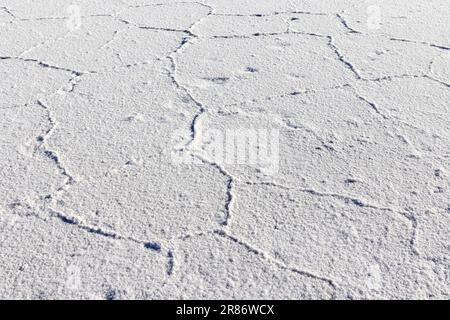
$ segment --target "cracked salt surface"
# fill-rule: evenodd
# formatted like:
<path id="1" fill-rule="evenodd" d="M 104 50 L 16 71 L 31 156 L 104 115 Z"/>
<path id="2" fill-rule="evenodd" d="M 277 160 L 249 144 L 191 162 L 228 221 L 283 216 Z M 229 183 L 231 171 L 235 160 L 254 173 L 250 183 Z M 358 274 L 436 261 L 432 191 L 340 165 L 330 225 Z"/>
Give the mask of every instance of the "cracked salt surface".
<path id="1" fill-rule="evenodd" d="M 163 1 L 149 0 L 73 1 L 47 0 L 0 0 L 0 145 L 0 298 L 33 299 L 362 299 L 450 299 L 450 63 L 450 6 L 447 0 L 415 0 L 402 3 L 387 1 L 231 0 Z"/>

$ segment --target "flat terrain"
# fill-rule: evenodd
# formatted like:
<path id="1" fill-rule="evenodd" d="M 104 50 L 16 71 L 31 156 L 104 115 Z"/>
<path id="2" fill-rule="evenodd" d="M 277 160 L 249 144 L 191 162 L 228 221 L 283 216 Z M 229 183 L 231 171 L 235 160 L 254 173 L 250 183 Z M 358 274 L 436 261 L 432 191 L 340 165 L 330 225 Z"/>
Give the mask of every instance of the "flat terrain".
<path id="1" fill-rule="evenodd" d="M 450 299 L 450 4 L 448 0 L 373 1 L 325 0 L 0 0 L 0 298 L 22 299 Z"/>

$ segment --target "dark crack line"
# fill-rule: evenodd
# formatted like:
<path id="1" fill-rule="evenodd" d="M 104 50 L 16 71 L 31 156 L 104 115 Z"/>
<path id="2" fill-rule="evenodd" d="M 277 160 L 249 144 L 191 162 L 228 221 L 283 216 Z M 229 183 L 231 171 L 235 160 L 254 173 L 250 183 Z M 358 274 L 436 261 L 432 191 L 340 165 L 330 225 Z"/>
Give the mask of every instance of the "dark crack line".
<path id="1" fill-rule="evenodd" d="M 450 83 L 447 83 L 437 79 L 429 75 L 425 75 L 424 78 L 426 78 L 430 80 L 440 84 L 448 88 L 450 88 Z"/>
<path id="2" fill-rule="evenodd" d="M 54 43 L 64 38 L 72 32 L 70 31 L 64 35 L 60 37 L 52 38 L 45 39 L 45 40 L 38 43 L 37 43 L 31 47 L 21 52 L 18 56 L 18 58 L 22 59 L 22 57 L 28 53 L 41 47 L 41 46 L 48 45 L 52 43 Z"/>
<path id="3" fill-rule="evenodd" d="M 190 124 L 190 140 L 185 145 L 183 149 L 186 151 L 195 141 L 199 131 L 198 127 L 200 118 L 208 112 L 207 108 L 200 102 L 194 98 L 187 88 L 176 80 L 177 66 L 174 56 L 186 46 L 190 43 L 190 39 L 197 36 L 191 32 L 194 27 L 209 16 L 214 14 L 213 8 L 209 7 L 210 10 L 208 14 L 199 19 L 195 22 L 187 29 L 191 34 L 191 35 L 184 39 L 176 49 L 170 54 L 166 58 L 170 61 L 171 65 L 168 71 L 169 76 L 173 84 L 177 89 L 182 90 L 197 107 L 198 111 L 194 116 Z M 218 169 L 220 173 L 227 177 L 227 185 L 226 198 L 224 206 L 225 216 L 222 225 L 226 227 L 229 223 L 231 216 L 233 197 L 232 188 L 233 190 L 233 177 L 228 173 L 218 164 L 202 158 L 195 154 L 192 154 L 203 163 L 210 165 Z"/>
<path id="4" fill-rule="evenodd" d="M 382 117 L 383 119 L 388 120 L 389 118 L 381 112 L 374 102 L 372 102 L 360 95 L 354 91 L 356 97 L 367 105 L 376 113 Z"/>
<path id="5" fill-rule="evenodd" d="M 406 74 L 400 74 L 396 75 L 389 75 L 376 78 L 371 78 L 373 79 L 367 78 L 363 78 L 360 80 L 367 82 L 375 82 L 392 81 L 395 79 L 399 79 L 416 78 L 420 78 L 424 77 L 424 75 Z"/>
<path id="6" fill-rule="evenodd" d="M 319 141 L 321 146 L 330 152 L 335 152 L 336 150 L 334 147 L 327 143 L 326 142 L 322 137 L 313 130 L 303 125 L 300 125 L 292 123 L 290 119 L 283 119 L 282 121 L 285 126 L 290 129 L 294 130 L 298 130 L 306 132 L 312 135 Z"/>
<path id="7" fill-rule="evenodd" d="M 129 241 L 133 243 L 141 245 L 144 248 L 156 253 L 161 253 L 161 244 L 158 242 L 143 241 L 129 236 L 123 236 L 113 231 L 107 230 L 97 226 L 93 226 L 85 224 L 77 218 L 72 216 L 67 215 L 46 205 L 39 207 L 34 207 L 24 202 L 18 200 L 11 203 L 9 206 L 13 213 L 21 217 L 26 217 L 35 218 L 48 223 L 48 216 L 58 219 L 63 223 L 72 226 L 89 233 L 114 240 L 118 240 Z M 40 212 L 45 212 L 49 213 L 45 217 L 37 213 Z M 26 213 L 20 213 L 23 209 L 27 209 Z M 173 252 L 170 249 L 169 252 Z"/>
<path id="8" fill-rule="evenodd" d="M 290 31 L 286 31 L 284 32 L 272 32 L 260 33 L 256 33 L 244 35 L 215 35 L 210 37 L 210 39 L 247 39 L 255 37 L 264 37 L 277 36 L 296 33 L 297 32 Z"/>
<path id="9" fill-rule="evenodd" d="M 69 93 L 73 93 L 74 92 L 76 87 L 81 79 L 82 75 L 76 75 L 71 79 L 69 81 L 69 85 L 70 87 L 68 89 L 64 90 Z"/>
<path id="10" fill-rule="evenodd" d="M 279 32 L 273 32 L 257 33 L 238 35 L 214 35 L 209 37 L 209 39 L 248 39 L 258 37 L 270 37 L 275 36 L 290 35 L 294 34 L 295 35 L 301 35 L 315 37 L 324 38 L 328 38 L 326 37 L 328 36 L 314 33 L 296 31 L 292 30 L 287 30 L 289 31 Z"/>
<path id="11" fill-rule="evenodd" d="M 49 107 L 42 102 L 41 100 L 37 100 L 37 105 L 44 109 L 47 114 L 47 117 L 50 127 L 37 137 L 37 146 L 35 151 L 40 151 L 45 157 L 53 162 L 60 173 L 65 179 L 64 184 L 51 194 L 45 196 L 44 199 L 48 200 L 52 200 L 55 195 L 66 190 L 67 188 L 75 183 L 75 179 L 67 170 L 62 163 L 59 157 L 55 151 L 46 148 L 46 143 L 49 137 L 51 136 L 57 125 L 53 119 Z"/>
<path id="12" fill-rule="evenodd" d="M 150 251 L 157 253 L 161 253 L 162 247 L 159 242 L 149 241 L 145 241 L 134 238 L 135 237 L 121 235 L 113 231 L 107 230 L 97 226 L 86 225 L 77 218 L 72 216 L 69 216 L 61 212 L 51 208 L 47 206 L 47 209 L 53 217 L 58 219 L 65 224 L 73 226 L 78 228 L 89 233 L 115 240 L 129 241 L 136 244 L 140 245 L 144 248 Z"/>
<path id="13" fill-rule="evenodd" d="M 50 210 L 54 215 L 56 217 L 64 223 L 66 224 L 75 226 L 81 229 L 90 233 L 109 238 L 117 240 L 126 240 L 123 237 L 113 232 L 104 230 L 98 227 L 84 225 L 76 219 L 72 217 L 69 217 L 55 210 L 51 209 Z"/>
<path id="14" fill-rule="evenodd" d="M 334 281 L 328 278 L 314 274 L 314 273 L 296 268 L 292 268 L 277 260 L 261 250 L 256 248 L 249 244 L 229 234 L 223 230 L 215 230 L 214 234 L 218 236 L 229 240 L 241 246 L 251 253 L 261 257 L 264 260 L 269 261 L 273 263 L 282 269 L 296 273 L 305 277 L 326 282 L 333 290 L 337 290 L 337 286 Z"/>
<path id="15" fill-rule="evenodd" d="M 260 181 L 256 182 L 252 181 L 245 181 L 244 183 L 245 185 L 254 186 L 265 186 L 279 188 L 285 190 L 290 190 L 294 189 L 294 188 L 276 183 L 271 181 Z"/>
<path id="16" fill-rule="evenodd" d="M 162 250 L 162 246 L 160 242 L 148 241 L 143 241 L 130 236 L 124 236 L 112 231 L 106 230 L 102 228 L 95 226 L 86 225 L 74 217 L 68 216 L 60 212 L 50 208 L 48 208 L 52 215 L 57 218 L 64 223 L 78 228 L 86 232 L 113 240 L 128 241 L 136 244 L 141 246 L 146 249 L 157 254 L 161 254 Z M 168 249 L 166 255 L 167 259 L 166 268 L 166 272 L 169 277 L 173 274 L 174 270 L 175 262 L 174 254 L 172 249 Z"/>
<path id="17" fill-rule="evenodd" d="M 306 11 L 299 11 L 296 10 L 292 11 L 276 11 L 272 13 L 268 13 L 264 14 L 260 13 L 244 14 L 217 13 L 211 14 L 215 16 L 236 17 L 266 17 L 282 15 L 296 15 L 294 14 L 303 15 L 325 16 L 329 16 L 327 15 L 329 14 L 325 13 Z"/>
<path id="18" fill-rule="evenodd" d="M 420 259 L 434 263 L 440 263 L 439 259 L 432 257 L 427 256 L 423 254 L 418 250 L 416 245 L 417 237 L 417 233 L 419 228 L 419 224 L 415 214 L 414 213 L 414 212 L 408 210 L 408 211 L 404 213 L 404 215 L 410 222 L 412 226 L 412 230 L 411 235 L 409 242 L 410 249 L 413 254 Z"/>
<path id="19" fill-rule="evenodd" d="M 173 274 L 174 270 L 174 255 L 172 251 L 173 250 L 168 250 L 167 255 L 167 262 L 166 271 L 168 276 L 171 276 Z"/>
<path id="20" fill-rule="evenodd" d="M 232 211 L 234 199 L 233 191 L 234 187 L 234 177 L 218 164 L 203 157 L 193 151 L 192 156 L 193 156 L 204 164 L 211 166 L 217 169 L 223 176 L 227 178 L 226 195 L 224 206 L 224 219 L 221 225 L 225 227 L 229 225 L 232 218 Z"/>
<path id="21" fill-rule="evenodd" d="M 159 7 L 176 5 L 181 4 L 186 4 L 191 5 L 195 4 L 195 5 L 204 7 L 210 9 L 212 9 L 212 7 L 204 3 L 197 1 L 177 1 L 168 3 L 167 2 L 153 3 L 136 5 L 128 4 L 128 8 L 135 8 L 154 7 Z"/>
<path id="22" fill-rule="evenodd" d="M 190 30 L 176 29 L 164 28 L 145 26 L 138 26 L 136 27 L 141 29 L 148 30 L 161 31 L 168 32 L 186 33 L 189 37 L 196 37 Z"/>
<path id="23" fill-rule="evenodd" d="M 350 204 L 355 206 L 385 211 L 401 215 L 401 216 L 410 220 L 410 213 L 406 212 L 403 212 L 393 208 L 370 204 L 362 200 L 355 197 L 340 194 L 336 193 L 320 192 L 315 190 L 311 188 L 300 188 L 293 186 L 280 185 L 274 182 L 259 182 L 245 181 L 244 183 L 251 186 L 258 185 L 264 185 L 266 186 L 280 188 L 284 190 L 292 190 L 320 197 L 328 197 L 337 199 L 342 201 L 347 204 Z"/>
<path id="24" fill-rule="evenodd" d="M 417 233 L 418 223 L 417 219 L 414 214 L 415 213 L 409 212 L 408 211 L 405 215 L 405 217 L 409 219 L 411 223 L 412 227 L 412 231 L 410 240 L 409 241 L 412 253 L 418 257 L 421 258 L 421 254 L 419 252 L 416 247 L 416 243 Z"/>
<path id="25" fill-rule="evenodd" d="M 146 30 L 158 31 L 169 32 L 184 33 L 191 37 L 196 37 L 190 30 L 186 29 L 178 29 L 170 28 L 158 27 L 143 25 L 137 24 L 122 18 L 116 18 L 116 20 L 125 24 L 131 26 L 141 29 Z"/>
<path id="26" fill-rule="evenodd" d="M 177 48 L 170 54 L 166 57 L 170 62 L 170 69 L 168 72 L 170 78 L 174 86 L 178 89 L 183 91 L 196 106 L 198 108 L 198 112 L 193 118 L 190 125 L 191 134 L 190 135 L 190 140 L 185 147 L 187 147 L 195 141 L 196 136 L 197 132 L 197 128 L 198 122 L 202 115 L 207 112 L 207 110 L 202 103 L 196 100 L 186 87 L 181 84 L 176 78 L 177 68 L 176 62 L 174 56 L 180 51 L 187 45 L 189 44 L 190 39 L 197 37 L 191 30 L 204 19 L 214 13 L 212 7 L 206 6 L 210 10 L 207 15 L 204 16 L 193 23 L 191 25 L 187 30 L 185 30 L 188 35 L 187 37 L 183 38 L 181 42 Z"/>
<path id="27" fill-rule="evenodd" d="M 37 105 L 43 109 L 46 113 L 49 127 L 40 134 L 36 139 L 37 144 L 35 148 L 34 153 L 39 152 L 46 158 L 53 162 L 56 167 L 65 180 L 62 186 L 58 188 L 51 193 L 41 198 L 45 201 L 54 201 L 56 196 L 60 195 L 68 190 L 72 186 L 76 183 L 76 179 L 66 168 L 62 163 L 61 160 L 56 151 L 51 150 L 45 146 L 51 136 L 55 130 L 57 126 L 57 122 L 53 118 L 51 112 L 50 107 L 45 104 L 40 98 L 36 102 Z M 78 75 L 74 74 L 74 77 L 69 80 L 70 88 L 65 92 L 73 92 L 77 84 L 77 80 L 84 74 Z"/>
<path id="28" fill-rule="evenodd" d="M 271 101 L 274 99 L 290 97 L 301 97 L 302 95 L 313 94 L 327 91 L 332 90 L 337 90 L 351 87 L 351 85 L 347 83 L 345 84 L 326 88 L 314 89 L 308 89 L 300 91 L 296 91 L 288 92 L 282 94 L 263 97 L 264 98 L 255 99 L 244 101 L 228 104 L 223 105 L 223 107 L 235 107 L 244 105 L 248 103 L 260 103 L 266 101 Z"/>
<path id="29" fill-rule="evenodd" d="M 225 217 L 223 222 L 223 226 L 228 226 L 231 218 L 231 213 L 233 201 L 233 188 L 234 182 L 232 177 L 228 175 L 227 190 L 227 197 L 225 203 Z"/>
<path id="30" fill-rule="evenodd" d="M 67 20 L 71 18 L 70 16 L 51 16 L 49 17 L 42 17 L 22 18 L 17 18 L 16 21 L 23 22 L 47 21 L 56 20 Z M 115 15 L 107 14 L 92 14 L 90 15 L 80 15 L 80 19 L 93 18 L 106 17 L 114 19 L 116 18 Z"/>
<path id="31" fill-rule="evenodd" d="M 410 223 L 413 230 L 411 237 L 409 241 L 410 245 L 410 249 L 412 253 L 418 256 L 419 255 L 415 247 L 415 241 L 417 225 L 417 221 L 413 214 L 407 211 L 401 211 L 391 208 L 387 207 L 383 207 L 371 204 L 366 203 L 359 199 L 352 197 L 339 194 L 331 193 L 324 193 L 316 191 L 312 189 L 295 189 L 299 191 L 321 197 L 330 197 L 338 199 L 343 201 L 348 204 L 352 204 L 358 207 L 366 208 L 384 211 L 389 212 L 407 219 Z"/>
<path id="32" fill-rule="evenodd" d="M 171 80 L 173 85 L 178 89 L 184 92 L 195 105 L 198 109 L 198 112 L 194 116 L 189 126 L 190 128 L 190 140 L 186 143 L 185 148 L 189 147 L 195 140 L 197 136 L 198 129 L 198 123 L 203 114 L 207 113 L 207 109 L 203 105 L 203 104 L 196 100 L 188 90 L 182 85 L 178 82 L 175 76 L 177 70 L 176 68 L 176 64 L 173 57 L 169 56 L 167 57 L 171 63 L 171 70 L 168 70 L 168 74 Z"/>
<path id="33" fill-rule="evenodd" d="M 400 216 L 410 222 L 412 229 L 412 233 L 410 237 L 409 244 L 411 252 L 416 256 L 421 257 L 415 246 L 418 222 L 413 213 L 406 211 L 402 211 L 392 208 L 388 207 L 384 207 L 377 205 L 367 203 L 360 199 L 353 197 L 341 194 L 320 192 L 309 188 L 302 188 L 292 187 L 280 185 L 270 182 L 246 182 L 247 185 L 264 185 L 272 187 L 280 188 L 284 190 L 294 190 L 300 192 L 309 194 L 314 196 L 323 197 L 328 197 L 337 199 L 342 201 L 347 204 L 355 206 L 361 208 L 366 208 L 389 212 L 395 215 Z"/>

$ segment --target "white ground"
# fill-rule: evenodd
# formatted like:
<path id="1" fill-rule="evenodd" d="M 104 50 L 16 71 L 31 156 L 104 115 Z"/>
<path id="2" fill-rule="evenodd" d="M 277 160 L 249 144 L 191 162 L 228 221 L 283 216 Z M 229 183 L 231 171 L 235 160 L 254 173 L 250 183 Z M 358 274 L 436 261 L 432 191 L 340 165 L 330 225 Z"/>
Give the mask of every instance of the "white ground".
<path id="1" fill-rule="evenodd" d="M 0 292 L 0 298 L 57 299 L 61 298 L 92 299 L 262 298 L 301 299 L 428 298 L 448 299 L 450 295 L 450 4 L 448 0 L 355 1 L 343 0 L 202 0 L 195 1 L 137 0 L 0 0 Z M 274 149 L 280 158 L 271 161 L 271 167 L 223 161 L 213 153 L 221 134 L 240 129 L 280 133 Z"/>

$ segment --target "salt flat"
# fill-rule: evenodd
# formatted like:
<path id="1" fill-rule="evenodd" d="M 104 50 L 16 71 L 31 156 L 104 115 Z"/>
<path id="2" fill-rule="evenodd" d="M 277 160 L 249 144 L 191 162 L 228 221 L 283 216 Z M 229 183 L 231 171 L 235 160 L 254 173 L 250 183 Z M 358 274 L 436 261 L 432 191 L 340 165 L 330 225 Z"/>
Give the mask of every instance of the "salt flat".
<path id="1" fill-rule="evenodd" d="M 0 299 L 450 299 L 450 3 L 446 0 L 375 1 L 325 0 L 107 0 L 0 0 Z"/>

